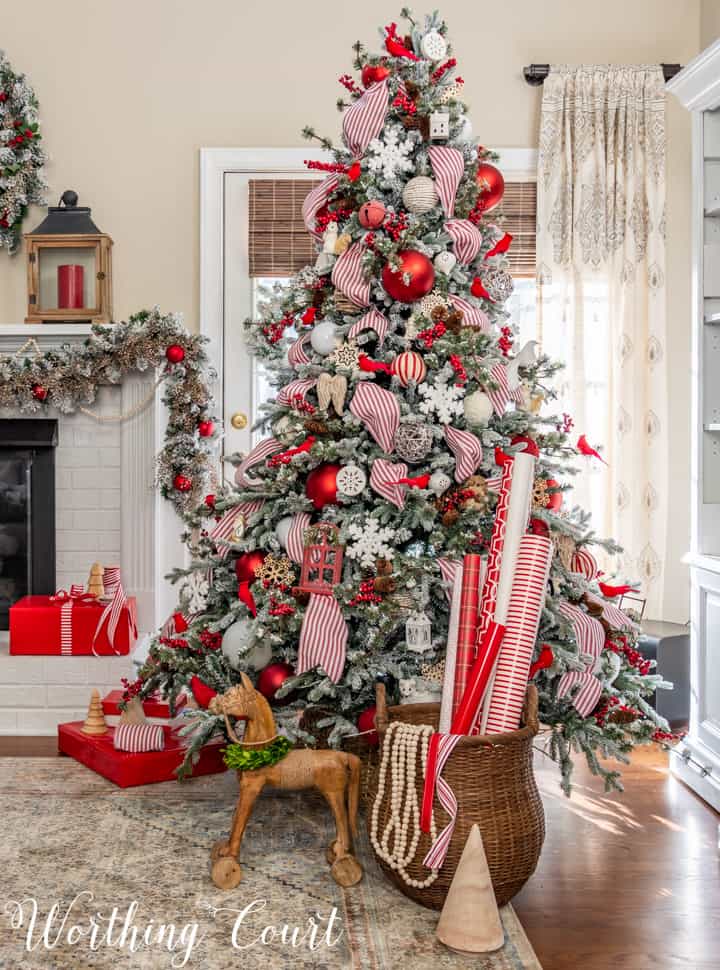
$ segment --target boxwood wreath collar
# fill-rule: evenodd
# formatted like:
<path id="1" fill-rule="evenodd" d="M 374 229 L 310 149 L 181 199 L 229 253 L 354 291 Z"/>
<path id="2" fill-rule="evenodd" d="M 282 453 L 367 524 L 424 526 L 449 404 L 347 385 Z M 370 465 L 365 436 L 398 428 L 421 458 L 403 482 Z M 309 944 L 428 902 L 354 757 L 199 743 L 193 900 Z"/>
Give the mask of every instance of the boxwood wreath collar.
<path id="1" fill-rule="evenodd" d="M 80 344 L 64 344 L 58 349 L 27 353 L 31 340 L 13 356 L 0 356 L 0 407 L 36 414 L 55 408 L 64 414 L 79 410 L 94 414 L 85 407 L 92 404 L 101 385 L 118 384 L 128 372 L 156 370 L 159 378 L 150 394 L 162 383 L 164 387 L 162 399 L 168 413 L 163 446 L 156 459 L 156 482 L 163 496 L 171 502 L 188 527 L 196 527 L 200 516 L 197 506 L 205 491 L 214 466 L 219 426 L 209 385 L 214 376 L 204 349 L 207 338 L 187 332 L 177 314 L 161 314 L 158 308 L 133 314 L 128 321 L 105 326 L 94 325 L 90 336 Z"/>
<path id="2" fill-rule="evenodd" d="M 241 771 L 256 770 L 263 767 L 269 767 L 274 765 L 284 758 L 293 747 L 292 742 L 287 737 L 278 736 L 262 746 L 249 748 L 240 743 L 232 743 L 223 749 L 223 759 L 226 766 L 232 770 Z"/>

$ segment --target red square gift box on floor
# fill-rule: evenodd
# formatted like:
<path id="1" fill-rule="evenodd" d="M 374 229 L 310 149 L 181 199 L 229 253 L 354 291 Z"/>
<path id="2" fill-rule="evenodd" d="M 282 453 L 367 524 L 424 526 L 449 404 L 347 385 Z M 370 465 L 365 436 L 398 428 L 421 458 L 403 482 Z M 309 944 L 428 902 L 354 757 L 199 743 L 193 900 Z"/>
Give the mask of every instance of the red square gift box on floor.
<path id="1" fill-rule="evenodd" d="M 127 655 L 136 639 L 135 616 L 136 605 L 133 596 L 128 598 L 120 613 L 112 643 L 109 639 L 109 616 L 96 637 L 98 625 L 108 604 L 79 599 L 44 596 L 25 596 L 10 607 L 10 655 L 93 655 L 104 656 Z"/>

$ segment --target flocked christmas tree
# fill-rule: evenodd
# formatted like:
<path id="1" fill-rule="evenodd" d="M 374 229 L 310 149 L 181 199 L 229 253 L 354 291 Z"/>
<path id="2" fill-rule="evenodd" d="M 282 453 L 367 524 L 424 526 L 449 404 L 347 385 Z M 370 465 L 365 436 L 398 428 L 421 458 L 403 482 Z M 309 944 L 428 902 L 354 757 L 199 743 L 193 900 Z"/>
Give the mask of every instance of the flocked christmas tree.
<path id="1" fill-rule="evenodd" d="M 516 348 L 512 323 L 503 305 L 513 289 L 505 257 L 512 240 L 502 227 L 503 181 L 494 156 L 475 142 L 445 25 L 436 14 L 419 24 L 404 10 L 410 29 L 403 37 L 394 24 L 381 31 L 383 50 L 376 56 L 355 44 L 356 78 L 342 76 L 343 146 L 318 138 L 334 161 L 308 165 L 327 174 L 306 199 L 302 215 L 318 246 L 318 261 L 269 296 L 262 321 L 246 323 L 249 340 L 277 387 L 276 399 L 262 408 L 263 443 L 238 462 L 235 483 L 208 497 L 199 512 L 192 567 L 181 573 L 179 612 L 153 645 L 131 694 L 163 687 L 173 695 L 189 684 L 202 710 L 194 715 L 194 748 L 224 727 L 205 707 L 213 692 L 226 690 L 245 670 L 273 703 L 282 731 L 311 742 L 320 730 L 332 745 L 370 726 L 376 680 L 382 677 L 396 700 L 438 694 L 447 639 L 451 567 L 469 552 L 485 552 L 491 536 L 502 464 L 522 449 L 537 456 L 530 532 L 551 537 L 555 549 L 531 673 L 538 687 L 548 753 L 559 762 L 568 789 L 572 750 L 582 750 L 610 787 L 619 776 L 600 765 L 598 755 L 624 758 L 634 744 L 665 736 L 667 728 L 645 700 L 660 682 L 636 650 L 637 629 L 598 588 L 593 543 L 617 550 L 591 533 L 589 515 L 571 507 L 566 492 L 577 449 L 569 440 L 567 422 L 552 414 L 552 379 L 559 365 L 535 354 L 535 345 Z M 567 603 L 602 623 L 604 648 L 593 664 L 582 651 Z M 577 699 L 591 680 L 584 704 Z"/>

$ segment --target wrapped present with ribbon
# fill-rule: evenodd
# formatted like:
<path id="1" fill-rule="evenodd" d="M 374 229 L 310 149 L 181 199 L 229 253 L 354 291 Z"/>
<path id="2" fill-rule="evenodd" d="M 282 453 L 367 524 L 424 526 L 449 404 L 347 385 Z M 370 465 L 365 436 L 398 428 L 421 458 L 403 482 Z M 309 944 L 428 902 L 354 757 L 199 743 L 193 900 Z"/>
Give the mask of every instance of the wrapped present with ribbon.
<path id="1" fill-rule="evenodd" d="M 99 656 L 128 655 L 137 638 L 136 605 L 135 598 L 126 596 L 120 581 L 115 582 L 112 571 L 105 586 L 110 597 L 109 601 L 103 601 L 85 592 L 84 586 L 72 585 L 70 591 L 61 589 L 51 596 L 34 595 L 23 597 L 10 607 L 10 655 L 82 656 L 94 655 Z"/>

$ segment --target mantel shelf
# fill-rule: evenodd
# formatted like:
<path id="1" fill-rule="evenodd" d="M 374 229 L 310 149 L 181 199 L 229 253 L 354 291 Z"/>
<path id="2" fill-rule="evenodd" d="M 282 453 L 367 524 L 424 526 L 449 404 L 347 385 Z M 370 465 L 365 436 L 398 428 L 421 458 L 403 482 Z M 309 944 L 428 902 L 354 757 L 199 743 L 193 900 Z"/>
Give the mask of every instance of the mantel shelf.
<path id="1" fill-rule="evenodd" d="M 705 218 L 720 218 L 720 206 L 715 206 L 717 207 L 709 208 L 704 210 L 703 214 Z"/>
<path id="2" fill-rule="evenodd" d="M 716 325 L 720 324 L 720 312 L 717 313 L 705 315 L 703 320 L 704 324 L 709 325 Z"/>
<path id="3" fill-rule="evenodd" d="M 13 336 L 29 338 L 37 338 L 43 336 L 52 338 L 86 336 L 90 335 L 92 328 L 91 324 L 79 323 L 36 324 L 14 323 L 0 325 L 0 338 L 4 336 Z"/>
<path id="4" fill-rule="evenodd" d="M 720 423 L 709 423 L 704 425 L 704 430 L 707 432 L 720 432 Z"/>

